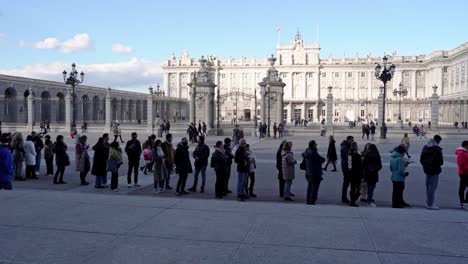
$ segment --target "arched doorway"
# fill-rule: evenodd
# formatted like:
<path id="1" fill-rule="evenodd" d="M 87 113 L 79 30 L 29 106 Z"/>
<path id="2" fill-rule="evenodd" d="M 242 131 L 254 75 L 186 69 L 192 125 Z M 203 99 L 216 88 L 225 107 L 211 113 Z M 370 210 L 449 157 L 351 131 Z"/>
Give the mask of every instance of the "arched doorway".
<path id="1" fill-rule="evenodd" d="M 5 122 L 17 122 L 17 109 L 16 94 L 17 96 L 16 90 L 12 87 L 10 87 L 5 90 L 4 97 L 4 114 Z"/>
<path id="2" fill-rule="evenodd" d="M 64 94 L 62 92 L 58 92 L 56 96 L 57 96 L 57 106 L 56 121 L 60 123 L 66 122 L 65 121 L 65 99 L 64 101 L 65 97 Z"/>
<path id="3" fill-rule="evenodd" d="M 93 110 L 92 115 L 93 121 L 97 121 L 102 119 L 101 117 L 102 109 L 100 109 L 100 101 L 98 96 L 94 96 L 93 99 Z"/>
<path id="4" fill-rule="evenodd" d="M 41 93 L 41 112 L 40 121 L 44 121 L 49 120 L 49 122 L 51 118 L 51 114 L 50 97 L 50 93 L 47 91 L 45 91 Z"/>
<path id="5" fill-rule="evenodd" d="M 86 94 L 82 96 L 82 118 L 83 122 L 85 122 L 89 121 L 89 98 Z"/>

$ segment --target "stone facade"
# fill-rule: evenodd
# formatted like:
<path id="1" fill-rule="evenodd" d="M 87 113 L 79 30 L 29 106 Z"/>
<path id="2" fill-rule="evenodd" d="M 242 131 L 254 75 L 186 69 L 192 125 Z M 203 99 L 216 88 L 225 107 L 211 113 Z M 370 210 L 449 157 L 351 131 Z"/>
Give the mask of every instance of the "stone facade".
<path id="1" fill-rule="evenodd" d="M 116 121 L 125 126 L 141 125 L 143 128 L 147 124 L 148 112 L 152 108 L 148 108 L 148 101 L 153 109 L 150 116 L 157 118 L 166 119 L 171 121 L 178 120 L 186 121 L 188 117 L 188 110 L 187 101 L 183 99 L 159 96 L 148 94 L 95 87 L 83 85 L 78 85 L 76 89 L 76 120 L 77 126 L 86 122 L 91 126 L 103 127 L 105 131 L 110 125 L 112 121 Z M 71 88 L 64 83 L 4 75 L 0 75 L 0 120 L 4 125 L 15 126 L 24 125 L 28 127 L 37 126 L 42 121 L 48 121 L 55 126 L 63 127 L 63 130 L 67 130 L 71 123 L 73 102 Z"/>
<path id="2" fill-rule="evenodd" d="M 333 119 L 334 123 L 342 123 L 354 120 L 377 120 L 379 115 L 377 105 L 382 83 L 374 77 L 375 63 L 382 63 L 382 57 L 364 56 L 336 58 L 331 56 L 327 58 L 320 57 L 320 44 L 305 44 L 299 32 L 291 44 L 277 47 L 276 54 L 278 61 L 276 65 L 280 76 L 285 83 L 283 113 L 284 119 L 289 121 L 294 118 L 308 119 L 316 123 L 326 118 L 326 100 L 329 86 L 333 87 L 334 108 Z M 432 86 L 437 84 L 440 101 L 439 123 L 451 123 L 468 119 L 468 42 L 450 51 L 436 51 L 428 55 L 408 56 L 387 55 L 390 61 L 396 65 L 396 72 L 393 80 L 387 83 L 387 107 L 386 116 L 388 124 L 397 123 L 399 108 L 398 97 L 393 95 L 393 90 L 398 88 L 400 81 L 409 92 L 401 104 L 402 119 L 406 122 L 428 122 L 431 118 L 431 106 Z M 230 121 L 234 118 L 252 120 L 255 110 L 259 119 L 259 110 L 254 104 L 254 94 L 260 102 L 259 83 L 265 77 L 269 66 L 267 59 L 245 58 L 223 60 L 213 56 L 208 56 L 209 61 L 214 65 L 213 77 L 221 97 L 220 108 L 221 116 L 224 121 Z M 164 91 L 171 96 L 184 99 L 189 99 L 189 88 L 187 84 L 191 79 L 191 74 L 199 68 L 198 60 L 190 58 L 185 51 L 180 58 L 173 57 L 165 62 L 163 66 Z"/>

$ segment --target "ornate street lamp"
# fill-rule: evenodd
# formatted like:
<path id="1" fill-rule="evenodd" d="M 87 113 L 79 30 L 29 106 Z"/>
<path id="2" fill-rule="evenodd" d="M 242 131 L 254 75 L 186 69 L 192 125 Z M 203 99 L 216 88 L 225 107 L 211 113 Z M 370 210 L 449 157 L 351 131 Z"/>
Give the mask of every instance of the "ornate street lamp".
<path id="1" fill-rule="evenodd" d="M 271 101 L 270 94 L 270 86 L 271 88 L 270 84 L 267 84 L 267 88 L 268 108 L 268 122 L 267 133 L 267 137 L 271 137 L 270 130 L 270 125 L 271 121 L 270 116 L 270 99 Z"/>
<path id="2" fill-rule="evenodd" d="M 380 134 L 380 138 L 382 139 L 386 139 L 387 128 L 385 122 L 385 115 L 386 93 L 386 83 L 392 79 L 395 72 L 395 65 L 390 62 L 388 62 L 388 58 L 384 55 L 383 62 L 383 66 L 377 63 L 377 65 L 375 68 L 375 77 L 380 80 L 384 84 L 383 89 L 383 100 L 381 121 Z"/>
<path id="3" fill-rule="evenodd" d="M 165 95 L 165 91 L 161 90 L 160 87 L 159 82 L 156 87 L 156 90 L 154 94 L 158 97 L 164 97 Z"/>
<path id="4" fill-rule="evenodd" d="M 72 101 L 73 108 L 72 113 L 72 125 L 71 123 L 72 128 L 77 126 L 76 125 L 76 104 L 75 87 L 79 84 L 81 84 L 84 80 L 84 74 L 83 70 L 80 74 L 76 69 L 76 64 L 74 63 L 71 65 L 72 69 L 67 77 L 67 71 L 65 70 L 62 72 L 64 81 L 67 84 L 72 86 L 72 97 L 73 103 Z"/>
<path id="5" fill-rule="evenodd" d="M 400 126 L 402 126 L 401 109 L 401 102 L 403 98 L 404 97 L 408 95 L 408 90 L 405 88 L 403 88 L 403 85 L 400 81 L 399 85 L 399 89 L 394 89 L 393 94 L 396 98 L 397 95 L 399 98 L 399 109 L 398 120 L 400 124 Z"/>
<path id="6" fill-rule="evenodd" d="M 217 135 L 219 136 L 221 135 L 220 128 L 220 88 L 218 85 L 217 92 Z"/>

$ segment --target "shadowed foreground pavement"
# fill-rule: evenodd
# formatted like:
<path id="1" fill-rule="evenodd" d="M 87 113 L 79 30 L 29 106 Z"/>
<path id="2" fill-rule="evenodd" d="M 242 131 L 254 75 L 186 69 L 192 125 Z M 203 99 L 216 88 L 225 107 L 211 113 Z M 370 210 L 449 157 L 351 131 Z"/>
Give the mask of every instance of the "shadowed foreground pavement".
<path id="1" fill-rule="evenodd" d="M 240 203 L 236 201 L 124 195 L 114 195 L 66 191 L 30 190 L 0 191 L 0 263 L 214 263 L 279 263 L 468 263 L 468 212 L 459 210 L 430 211 L 417 208 L 399 210 L 388 208 L 348 207 L 332 205 L 309 206 L 302 204 L 291 204 L 264 202 L 252 202 Z"/>

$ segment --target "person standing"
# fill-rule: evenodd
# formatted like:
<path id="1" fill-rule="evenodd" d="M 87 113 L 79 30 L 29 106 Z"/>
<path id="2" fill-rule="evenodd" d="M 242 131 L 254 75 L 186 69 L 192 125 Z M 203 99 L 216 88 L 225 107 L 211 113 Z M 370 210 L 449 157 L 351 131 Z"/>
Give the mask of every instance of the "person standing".
<path id="1" fill-rule="evenodd" d="M 63 180 L 65 169 L 66 167 L 70 165 L 70 161 L 69 157 L 67 153 L 67 145 L 63 142 L 64 138 L 61 134 L 56 137 L 56 141 L 53 146 L 54 152 L 56 154 L 56 158 L 55 160 L 57 168 L 54 176 L 53 183 L 56 184 L 65 184 L 67 183 Z"/>
<path id="2" fill-rule="evenodd" d="M 174 159 L 175 151 L 172 144 L 172 134 L 167 132 L 165 136 L 166 140 L 162 143 L 161 144 L 161 148 L 164 153 L 165 157 L 165 165 L 167 172 L 166 177 L 164 180 L 165 186 L 160 186 L 160 188 L 164 188 L 168 190 L 172 190 L 172 188 L 170 185 L 170 176 L 173 172 L 174 164 Z"/>
<path id="3" fill-rule="evenodd" d="M 442 171 L 441 167 L 444 163 L 443 158 L 442 149 L 439 145 L 442 139 L 439 135 L 434 135 L 433 139 L 429 140 L 428 144 L 423 147 L 420 158 L 420 163 L 422 164 L 424 172 L 426 175 L 426 191 L 427 197 L 426 204 L 426 208 L 430 210 L 436 210 L 440 209 L 434 204 L 435 197 L 435 193 L 438 185 L 439 177 Z"/>
<path id="4" fill-rule="evenodd" d="M 100 137 L 97 142 L 93 147 L 94 152 L 93 161 L 91 172 L 91 174 L 96 176 L 95 184 L 95 188 L 101 189 L 107 187 L 104 180 L 107 174 L 107 169 L 106 171 L 108 156 L 109 158 L 109 149 L 105 146 L 103 137 Z"/>
<path id="5" fill-rule="evenodd" d="M 342 195 L 342 203 L 349 204 L 349 199 L 347 198 L 347 194 L 348 188 L 350 184 L 350 175 L 348 169 L 348 162 L 349 150 L 351 145 L 354 141 L 354 137 L 353 136 L 349 136 L 341 143 L 340 148 L 341 164 L 343 176 Z"/>
<path id="6" fill-rule="evenodd" d="M 232 162 L 234 158 L 234 155 L 232 154 L 231 143 L 231 139 L 229 138 L 225 138 L 224 141 L 224 145 L 223 147 L 225 152 L 226 158 L 226 169 L 225 186 L 225 193 L 228 194 L 233 192 L 228 188 L 229 184 L 229 180 L 231 175 L 231 170 Z"/>
<path id="7" fill-rule="evenodd" d="M 356 203 L 360 195 L 360 189 L 362 178 L 362 161 L 361 156 L 358 152 L 358 147 L 356 142 L 352 142 L 350 147 L 348 156 L 347 165 L 349 175 L 350 179 L 351 188 L 350 193 L 350 206 L 355 207 L 359 207 Z"/>
<path id="8" fill-rule="evenodd" d="M 32 142 L 34 143 L 36 154 L 35 171 L 36 175 L 40 175 L 41 157 L 41 152 L 44 147 L 44 144 L 42 140 L 42 136 L 33 131 L 31 135 L 32 135 Z"/>
<path id="9" fill-rule="evenodd" d="M 254 198 L 258 196 L 253 192 L 253 191 L 255 183 L 255 175 L 256 163 L 256 159 L 255 155 L 251 149 L 249 144 L 247 144 L 246 147 L 248 157 L 249 161 L 249 171 L 247 179 L 246 177 L 245 192 L 248 197 L 252 197 Z M 249 178 L 250 180 L 250 186 L 249 183 Z"/>
<path id="10" fill-rule="evenodd" d="M 237 196 L 239 201 L 245 201 L 246 197 L 245 190 L 244 191 L 247 176 L 249 171 L 249 162 L 247 153 L 246 148 L 246 140 L 244 139 L 240 139 L 239 142 L 239 146 L 235 153 L 235 159 L 234 159 L 237 164 L 238 179 L 237 186 Z"/>
<path id="11" fill-rule="evenodd" d="M 25 153 L 26 176 L 26 178 L 33 179 L 38 179 L 38 178 L 35 173 L 36 152 L 35 149 L 34 143 L 32 141 L 33 138 L 32 135 L 28 135 L 26 139 L 26 141 L 24 145 Z"/>
<path id="12" fill-rule="evenodd" d="M 176 188 L 176 194 L 189 194 L 185 190 L 186 181 L 189 173 L 192 173 L 192 167 L 189 156 L 189 150 L 188 141 L 185 136 L 178 145 L 175 151 L 174 158 L 176 169 L 176 173 L 179 174 L 179 177 Z"/>
<path id="13" fill-rule="evenodd" d="M 276 139 L 277 138 L 277 134 L 278 128 L 276 122 L 275 122 L 273 126 L 273 138 Z"/>
<path id="14" fill-rule="evenodd" d="M 326 171 L 328 167 L 328 166 L 330 162 L 333 166 L 335 168 L 332 170 L 333 172 L 337 171 L 336 168 L 337 154 L 335 145 L 336 141 L 334 139 L 333 135 L 330 135 L 329 138 L 329 144 L 327 152 L 327 162 L 324 168 L 322 169 Z"/>
<path id="15" fill-rule="evenodd" d="M 278 126 L 278 130 L 279 138 L 283 138 L 283 134 L 284 126 L 281 122 Z"/>
<path id="16" fill-rule="evenodd" d="M 367 201 L 368 205 L 372 207 L 376 207 L 375 200 L 374 202 L 373 196 L 376 184 L 379 180 L 379 172 L 382 168 L 382 163 L 380 155 L 377 148 L 375 144 L 370 144 L 368 149 L 363 155 L 363 169 L 364 179 L 367 184 Z"/>
<path id="17" fill-rule="evenodd" d="M 308 184 L 306 197 L 307 195 L 306 203 L 313 206 L 316 202 L 321 181 L 323 180 L 322 164 L 326 160 L 318 154 L 317 149 L 317 144 L 313 139 L 309 144 L 308 148 L 302 153 L 302 157 L 304 158 L 306 166 L 305 174 Z"/>
<path id="18" fill-rule="evenodd" d="M 204 191 L 206 180 L 206 169 L 208 164 L 208 160 L 210 153 L 209 148 L 205 143 L 205 137 L 200 135 L 198 145 L 193 152 L 194 164 L 195 168 L 194 177 L 194 181 L 192 187 L 188 190 L 192 192 L 196 192 L 197 187 L 198 183 L 198 177 L 201 171 L 202 181 L 201 187 L 200 189 L 200 193 L 204 193 Z"/>
<path id="19" fill-rule="evenodd" d="M 139 187 L 138 180 L 138 172 L 140 157 L 142 151 L 140 142 L 137 139 L 137 134 L 136 132 L 132 132 L 131 136 L 131 140 L 127 142 L 125 149 L 126 154 L 127 152 L 128 161 L 128 165 L 127 180 L 128 188 L 131 188 L 131 177 L 132 171 L 133 169 L 134 177 L 134 185 L 135 187 Z"/>
<path id="20" fill-rule="evenodd" d="M 259 133 L 259 139 L 261 140 L 263 137 L 263 127 L 262 122 L 260 122 L 258 127 Z"/>
<path id="21" fill-rule="evenodd" d="M 46 135 L 45 138 L 44 147 L 44 157 L 46 165 L 47 170 L 46 175 L 54 175 L 53 165 L 54 153 L 53 143 L 52 143 L 50 135 Z"/>
<path id="22" fill-rule="evenodd" d="M 455 152 L 457 156 L 458 172 L 460 180 L 459 186 L 459 190 L 460 208 L 463 209 L 468 209 L 468 192 L 467 190 L 465 195 L 465 191 L 468 187 L 468 140 L 467 142 L 466 140 L 461 143 L 462 147 L 457 148 Z"/>
<path id="23" fill-rule="evenodd" d="M 165 191 L 165 184 L 164 182 L 166 178 L 167 172 L 166 164 L 165 161 L 166 157 L 161 147 L 161 142 L 160 140 L 156 140 L 153 146 L 154 171 L 154 188 L 153 193 L 157 194 Z"/>
<path id="24" fill-rule="evenodd" d="M 368 124 L 366 124 L 364 130 L 365 128 L 365 131 L 366 139 L 369 140 L 370 128 Z"/>
<path id="25" fill-rule="evenodd" d="M 291 189 L 292 183 L 295 177 L 295 165 L 297 162 L 294 158 L 293 152 L 291 151 L 292 149 L 292 143 L 291 141 L 287 141 L 284 145 L 281 153 L 282 159 L 282 170 L 283 178 L 285 182 L 284 189 L 284 200 L 287 201 L 294 201 L 291 194 Z"/>
<path id="26" fill-rule="evenodd" d="M 284 185 L 285 183 L 283 178 L 282 167 L 282 157 L 281 153 L 283 149 L 284 144 L 288 141 L 284 140 L 280 143 L 280 144 L 276 153 L 276 167 L 278 171 L 278 177 L 277 175 L 279 186 L 279 194 L 280 198 L 283 198 L 284 196 Z"/>
<path id="27" fill-rule="evenodd" d="M 80 171 L 80 181 L 82 182 L 79 184 L 84 186 L 89 185 L 89 183 L 86 179 L 86 177 L 91 167 L 90 161 L 90 157 L 88 153 L 89 145 L 85 143 L 87 143 L 87 136 L 85 135 L 81 135 L 83 136 L 79 137 L 78 141 L 75 147 L 76 157 L 76 171 Z"/>
<path id="28" fill-rule="evenodd" d="M 122 163 L 122 151 L 117 141 L 115 141 L 110 144 L 109 158 L 108 159 L 112 165 L 113 166 L 107 167 L 107 170 L 111 172 L 111 191 L 115 191 L 119 190 L 118 185 L 118 171 Z"/>
<path id="29" fill-rule="evenodd" d="M 215 145 L 215 151 L 212 153 L 211 158 L 211 167 L 215 169 L 214 170 L 216 175 L 215 190 L 215 197 L 219 199 L 223 198 L 226 195 L 225 190 L 225 185 L 226 187 L 225 181 L 226 175 L 227 157 L 223 148 L 223 145 L 221 141 L 217 141 Z"/>
<path id="30" fill-rule="evenodd" d="M 408 134 L 409 133 L 404 133 L 404 136 L 401 141 L 401 144 L 405 146 L 407 151 L 406 154 L 408 158 L 412 158 L 411 157 L 409 154 L 410 140 Z"/>
<path id="31" fill-rule="evenodd" d="M 207 135 L 207 126 L 205 122 L 203 122 L 202 129 L 202 135 L 205 136 Z"/>
<path id="32" fill-rule="evenodd" d="M 370 125 L 370 129 L 371 141 L 374 141 L 376 129 L 376 127 L 374 123 L 374 122 L 371 121 Z"/>
<path id="33" fill-rule="evenodd" d="M 21 133 L 15 133 L 11 142 L 11 147 L 13 155 L 14 166 L 15 174 L 15 180 L 22 181 L 26 180 L 25 179 L 22 175 L 23 170 L 23 166 L 25 159 L 25 154 L 26 154 L 24 146 L 24 142 L 23 137 Z"/>
<path id="34" fill-rule="evenodd" d="M 1 134 L 0 141 L 0 190 L 3 189 L 8 190 L 12 190 L 12 180 L 14 172 L 13 161 L 13 157 L 10 150 L 9 145 L 9 141 L 8 134 Z"/>
<path id="35" fill-rule="evenodd" d="M 237 146 L 239 144 L 240 136 L 240 132 L 239 125 L 236 124 L 234 129 L 233 130 L 233 137 L 232 137 L 234 142 L 234 146 Z"/>
<path id="36" fill-rule="evenodd" d="M 408 172 L 404 171 L 406 167 L 409 163 L 404 160 L 403 156 L 406 151 L 405 146 L 400 145 L 392 152 L 390 161 L 391 179 L 393 184 L 392 201 L 392 208 L 400 208 L 409 207 L 409 205 L 404 201 L 403 194 L 405 187 L 405 179 L 408 175 Z"/>

